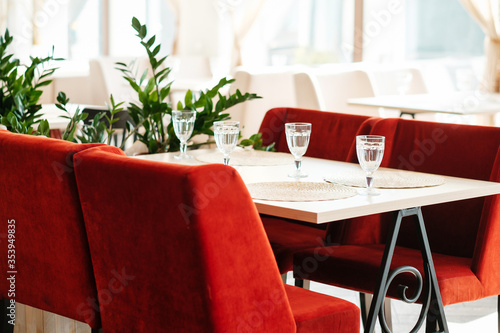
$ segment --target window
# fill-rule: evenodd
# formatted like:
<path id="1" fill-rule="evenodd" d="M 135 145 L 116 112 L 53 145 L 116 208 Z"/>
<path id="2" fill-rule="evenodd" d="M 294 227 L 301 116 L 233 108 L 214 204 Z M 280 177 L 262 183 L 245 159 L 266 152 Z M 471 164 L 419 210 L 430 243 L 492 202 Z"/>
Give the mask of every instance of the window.
<path id="1" fill-rule="evenodd" d="M 457 0 L 373 0 L 364 2 L 363 39 L 363 45 L 364 49 L 363 60 L 377 62 L 389 62 L 422 59 L 450 57 L 465 57 L 478 56 L 484 53 L 483 48 L 484 34 L 476 23 Z"/>
<path id="2" fill-rule="evenodd" d="M 284 2 L 277 0 L 268 0 L 258 19 L 245 42 L 244 57 L 245 63 L 272 65 L 313 64 L 352 61 L 352 48 L 345 48 L 346 41 L 352 39 L 354 10 L 353 1 L 333 0 L 296 0 Z"/>
<path id="3" fill-rule="evenodd" d="M 420 0 L 416 1 L 407 1 L 407 32 L 406 36 L 407 40 L 406 49 L 407 58 L 412 59 L 434 58 L 439 57 L 453 56 L 457 57 L 470 56 L 479 56 L 484 54 L 484 34 L 477 23 L 470 16 L 457 0 L 442 0 L 438 1 L 428 0 Z"/>

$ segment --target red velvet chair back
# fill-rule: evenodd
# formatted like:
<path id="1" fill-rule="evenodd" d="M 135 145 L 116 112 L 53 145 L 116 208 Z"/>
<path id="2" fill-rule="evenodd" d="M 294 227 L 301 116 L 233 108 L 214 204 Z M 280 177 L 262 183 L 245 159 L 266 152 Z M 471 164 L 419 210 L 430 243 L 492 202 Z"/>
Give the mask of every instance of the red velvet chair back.
<path id="1" fill-rule="evenodd" d="M 79 162 L 75 169 L 91 250 L 98 289 L 106 291 L 109 302 L 101 301 L 101 314 L 104 332 L 245 332 L 250 326 L 257 332 L 295 332 L 295 324 L 272 252 L 257 212 L 242 180 L 233 168 L 221 165 L 185 166 L 148 161 L 110 154 L 99 148 L 86 151 L 75 156 Z M 116 273 L 123 277 L 117 280 Z"/>
<path id="2" fill-rule="evenodd" d="M 472 269 L 485 288 L 488 295 L 500 295 L 500 194 L 486 198 L 485 205 L 483 210 L 472 263 Z M 496 158 L 490 179 L 491 181 L 500 182 L 500 146 L 497 151 Z"/>
<path id="3" fill-rule="evenodd" d="M 7 245 L 6 238 L 1 239 L 1 253 L 0 268 L 2 272 L 2 296 L 6 298 L 8 286 L 4 285 L 7 271 L 17 271 L 15 275 L 15 300 L 21 303 L 83 322 L 87 322 L 93 328 L 101 327 L 99 314 L 89 301 L 97 303 L 97 292 L 92 268 L 90 255 L 73 167 L 73 154 L 96 145 L 80 145 L 60 140 L 12 133 L 0 130 L 0 234 L 7 235 L 8 221 L 15 221 L 15 268 L 7 268 Z"/>
<path id="4" fill-rule="evenodd" d="M 387 167 L 438 174 L 482 180 L 489 180 L 491 176 L 500 143 L 500 128 L 492 127 L 449 124 L 419 121 L 396 118 L 381 120 L 374 125 L 370 133 L 386 136 L 386 148 L 382 165 Z M 476 238 L 483 210 L 485 198 L 457 202 L 423 207 L 423 214 L 432 251 L 439 253 L 462 257 L 472 258 L 476 244 Z M 399 245 L 418 249 L 412 226 L 404 224 L 399 239 Z M 348 237 L 355 237 L 355 231 Z M 345 242 L 349 243 L 349 239 L 345 238 Z M 376 229 L 371 226 L 366 228 Z"/>
<path id="5" fill-rule="evenodd" d="M 261 124 L 259 131 L 262 135 L 264 146 L 275 142 L 276 150 L 280 152 L 289 152 L 286 139 L 285 128 L 285 123 L 294 122 L 307 122 L 312 124 L 312 131 L 309 146 L 305 156 L 342 161 L 348 160 L 349 153 L 355 143 L 355 138 L 358 133 L 369 133 L 372 124 L 381 118 L 374 118 L 366 116 L 312 110 L 296 108 L 274 108 L 267 112 Z"/>

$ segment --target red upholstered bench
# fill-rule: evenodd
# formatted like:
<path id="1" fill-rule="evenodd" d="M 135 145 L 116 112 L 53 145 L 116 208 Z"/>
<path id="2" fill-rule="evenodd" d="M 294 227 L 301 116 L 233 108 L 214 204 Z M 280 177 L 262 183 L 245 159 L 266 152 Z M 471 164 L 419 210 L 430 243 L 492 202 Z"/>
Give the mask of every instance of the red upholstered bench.
<path id="1" fill-rule="evenodd" d="M 289 152 L 284 127 L 287 122 L 308 122 L 312 124 L 312 134 L 306 156 L 342 161 L 354 161 L 355 156 L 349 155 L 355 144 L 355 136 L 361 134 L 368 134 L 373 124 L 381 118 L 372 118 L 365 116 L 337 113 L 295 108 L 277 108 L 269 110 L 264 118 L 259 131 L 265 146 L 274 142 L 277 152 Z M 317 226 L 307 223 L 262 215 L 262 220 L 281 273 L 283 274 L 291 270 L 293 254 L 296 250 L 336 243 L 338 234 L 339 223 L 330 227 L 326 231 L 326 225 Z"/>
<path id="2" fill-rule="evenodd" d="M 444 305 L 476 300 L 485 297 L 500 294 L 500 196 L 488 197 L 422 207 L 423 216 L 431 248 L 441 295 Z M 371 130 L 372 134 L 386 136 L 386 148 L 382 166 L 452 176 L 500 182 L 500 127 L 491 127 L 447 124 L 400 119 L 385 119 L 376 123 Z M 377 217 L 358 218 L 344 225 L 340 245 L 316 250 L 309 249 L 297 252 L 293 260 L 298 272 L 302 264 L 314 255 L 320 255 L 324 260 L 318 263 L 318 269 L 309 273 L 300 272 L 300 277 L 364 292 L 373 292 L 386 236 L 386 227 L 391 216 L 385 214 Z M 416 266 L 424 276 L 420 251 L 413 224 L 403 222 L 393 260 L 393 268 L 404 263 Z M 407 281 L 403 279 L 392 283 L 397 286 L 402 281 L 412 287 L 414 280 Z M 430 321 L 429 328 L 435 330 L 435 322 Z M 390 288 L 388 296 L 397 297 Z"/>
<path id="3" fill-rule="evenodd" d="M 100 328 L 100 316 L 93 304 L 98 304 L 98 296 L 95 283 L 88 244 L 75 178 L 73 154 L 97 145 L 93 144 L 79 145 L 65 141 L 28 135 L 14 134 L 0 129 L 0 235 L 7 235 L 9 230 L 15 230 L 15 242 L 13 242 L 15 253 L 15 267 L 7 267 L 8 244 L 7 238 L 0 238 L 0 268 L 2 275 L 0 282 L 0 291 L 2 298 L 12 298 L 23 304 L 89 324 L 92 329 Z M 9 271 L 15 271 L 15 295 L 9 292 L 10 287 L 4 274 Z"/>
<path id="4" fill-rule="evenodd" d="M 241 178 L 233 168 L 222 165 L 184 166 L 135 159 L 111 153 L 100 147 L 75 155 L 75 170 L 89 241 L 98 290 L 113 288 L 112 298 L 105 304 L 100 304 L 104 332 L 353 332 L 359 333 L 359 309 L 349 302 L 283 284 L 257 211 Z M 114 270 L 121 273 L 122 281 L 110 282 Z"/>

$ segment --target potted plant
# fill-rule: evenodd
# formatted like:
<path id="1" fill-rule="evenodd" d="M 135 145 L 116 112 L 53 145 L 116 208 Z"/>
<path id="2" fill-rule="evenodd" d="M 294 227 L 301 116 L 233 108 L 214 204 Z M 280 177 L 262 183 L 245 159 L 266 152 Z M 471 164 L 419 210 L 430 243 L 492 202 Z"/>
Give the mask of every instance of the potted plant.
<path id="1" fill-rule="evenodd" d="M 156 43 L 156 36 L 147 37 L 147 26 L 142 24 L 135 16 L 132 20 L 132 26 L 148 56 L 151 74 L 147 68 L 138 79 L 134 73 L 133 64 L 117 63 L 118 68 L 138 96 L 139 103 L 131 103 L 128 110 L 133 123 L 129 125 L 129 136 L 134 135 L 147 147 L 149 153 L 179 151 L 179 141 L 174 132 L 172 123 L 164 124 L 172 112 L 173 108 L 167 101 L 169 95 L 172 82 L 168 82 L 168 76 L 171 71 L 169 67 L 163 66 L 167 57 L 157 58 L 161 48 L 160 44 Z M 223 87 L 235 81 L 222 78 L 213 88 L 200 92 L 196 97 L 190 89 L 186 92 L 184 102 L 180 102 L 175 106 L 177 110 L 197 110 L 197 115 L 192 137 L 203 133 L 213 137 L 212 126 L 214 122 L 230 118 L 228 114 L 223 112 L 237 104 L 260 97 L 255 94 L 247 93 L 243 94 L 238 90 L 233 94 L 225 97 L 220 91 Z M 138 131 L 141 126 L 144 130 Z"/>
<path id="2" fill-rule="evenodd" d="M 47 121 L 41 119 L 39 100 L 43 92 L 41 88 L 48 85 L 53 81 L 47 78 L 53 74 L 56 68 L 50 67 L 49 63 L 54 60 L 61 60 L 53 58 L 53 49 L 51 55 L 44 58 L 30 57 L 31 61 L 29 65 L 22 65 L 19 60 L 13 58 L 13 54 L 8 54 L 7 49 L 14 39 L 6 29 L 4 36 L 0 36 L 0 124 L 9 130 L 16 133 L 42 135 L 49 136 L 49 125 Z M 33 127 L 38 124 L 37 130 Z"/>

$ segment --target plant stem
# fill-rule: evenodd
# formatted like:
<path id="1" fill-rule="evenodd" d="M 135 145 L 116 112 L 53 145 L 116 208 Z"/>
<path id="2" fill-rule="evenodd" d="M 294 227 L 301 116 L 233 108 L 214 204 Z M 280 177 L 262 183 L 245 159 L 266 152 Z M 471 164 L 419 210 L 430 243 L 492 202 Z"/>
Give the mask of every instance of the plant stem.
<path id="1" fill-rule="evenodd" d="M 125 138 L 123 141 L 121 146 L 119 148 L 123 150 L 126 142 L 132 135 L 136 133 L 139 128 L 143 124 L 145 120 L 143 120 L 143 121 L 136 125 L 129 133 Z"/>

